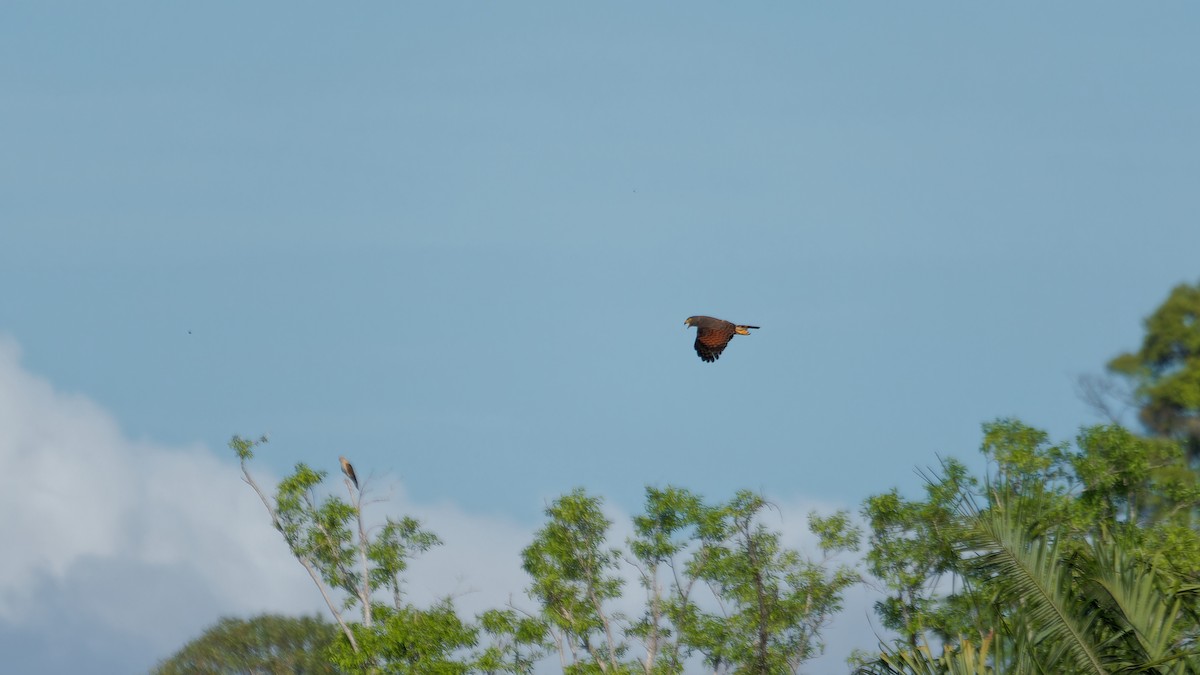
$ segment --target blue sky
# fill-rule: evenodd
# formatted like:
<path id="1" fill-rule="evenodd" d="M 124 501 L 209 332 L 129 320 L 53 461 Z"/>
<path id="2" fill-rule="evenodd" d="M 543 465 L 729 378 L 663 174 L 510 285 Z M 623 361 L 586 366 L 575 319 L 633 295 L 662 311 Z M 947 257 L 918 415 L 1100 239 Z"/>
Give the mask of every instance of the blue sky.
<path id="1" fill-rule="evenodd" d="M 113 457 L 197 461 L 239 491 L 224 444 L 233 433 L 272 436 L 258 466 L 278 476 L 300 461 L 335 472 L 339 453 L 415 509 L 449 509 L 464 519 L 499 519 L 521 533 L 537 527 L 545 501 L 581 485 L 626 513 L 638 510 L 645 484 L 680 484 L 719 500 L 746 486 L 784 502 L 850 507 L 894 485 L 911 492 L 939 453 L 975 461 L 981 422 L 1013 414 L 1064 439 L 1095 418 L 1074 393 L 1074 379 L 1139 343 L 1141 321 L 1176 284 L 1200 279 L 1200 49 L 1195 39 L 1200 10 L 1189 4 L 1056 3 L 1052 6 L 717 4 L 470 4 L 124 3 L 7 3 L 0 11 L 0 119 L 7 130 L 0 169 L 0 331 L 8 346 L 9 425 L 43 417 L 69 424 L 78 398 L 108 427 Z M 223 612 L 249 611 L 254 602 L 220 604 L 201 581 L 194 588 L 211 602 L 180 619 L 178 632 L 102 660 L 86 645 L 55 658 L 141 670 Z M 715 365 L 697 360 L 683 318 L 704 313 L 763 328 L 735 340 Z M 62 463 L 86 462 L 87 442 L 44 449 L 37 431 L 10 435 L 3 456 L 59 452 Z M 42 592 L 62 600 L 82 557 L 98 565 L 115 559 L 95 551 L 65 554 Z M 42 626 L 15 605 L 0 608 L 0 642 L 30 639 Z M 215 528 L 231 515 L 201 496 L 183 511 Z M 42 475 L 9 503 L 15 509 L 57 486 Z M 121 634 L 100 611 L 79 636 Z M 113 499 L 99 477 L 81 477 L 99 501 Z M 46 401 L 41 413 L 16 413 L 30 399 Z M 154 538 L 132 520 L 122 536 Z M 30 656 L 30 673 L 60 667 Z M 72 509 L 96 508 L 61 489 Z M 256 513 L 245 527 L 273 536 Z"/>

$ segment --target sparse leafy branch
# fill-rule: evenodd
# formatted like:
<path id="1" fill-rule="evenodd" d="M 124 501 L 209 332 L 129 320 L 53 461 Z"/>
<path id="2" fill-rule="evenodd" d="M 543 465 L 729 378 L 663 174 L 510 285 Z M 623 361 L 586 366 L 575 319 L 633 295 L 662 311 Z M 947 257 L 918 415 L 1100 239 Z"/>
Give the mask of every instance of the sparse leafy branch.
<path id="1" fill-rule="evenodd" d="M 628 559 L 638 572 L 639 581 L 646 592 L 647 608 L 642 617 L 629 628 L 629 633 L 641 640 L 645 648 L 643 668 L 646 673 L 682 673 L 684 668 L 682 651 L 667 616 L 670 602 L 668 593 L 678 594 L 686 602 L 693 580 L 682 582 L 678 573 L 677 557 L 689 547 L 689 538 L 682 536 L 692 533 L 702 502 L 698 497 L 684 489 L 669 487 L 662 489 L 647 486 L 644 514 L 634 517 L 635 536 L 627 543 L 632 557 Z M 663 579 L 668 572 L 671 577 Z"/>
<path id="2" fill-rule="evenodd" d="M 373 565 L 371 572 L 371 591 L 384 588 L 391 591 L 394 609 L 401 609 L 403 594 L 403 574 L 407 569 L 409 560 L 443 543 L 436 534 L 423 529 L 419 521 L 407 516 L 397 521 L 389 517 L 367 549 L 367 557 Z"/>
<path id="3" fill-rule="evenodd" d="M 879 581 L 885 592 L 884 598 L 875 603 L 875 609 L 885 627 L 900 634 L 908 644 L 910 651 L 918 648 L 926 631 L 945 636 L 956 636 L 965 630 L 963 617 L 953 609 L 939 605 L 932 598 L 944 575 L 953 568 L 954 553 L 949 533 L 961 489 L 973 488 L 973 481 L 962 462 L 947 460 L 943 465 L 943 477 L 926 485 L 927 500 L 911 501 L 904 498 L 895 490 L 868 498 L 862 510 L 870 530 L 869 546 L 865 557 L 868 571 Z"/>
<path id="4" fill-rule="evenodd" d="M 230 445 L 240 459 L 244 480 L 256 491 L 293 555 L 309 573 L 346 638 L 329 649 L 338 666 L 356 672 L 467 673 L 471 665 L 466 651 L 476 645 L 477 628 L 458 619 L 448 599 L 425 611 L 403 603 L 403 575 L 412 557 L 442 542 L 413 518 L 387 519 L 373 539 L 369 536 L 362 509 L 362 494 L 347 481 L 350 502 L 332 496 L 318 497 L 317 490 L 327 475 L 302 463 L 280 481 L 273 502 L 256 482 L 247 468 L 255 447 L 267 440 L 250 441 L 235 436 Z M 361 608 L 361 622 L 351 623 L 343 612 L 356 604 Z M 379 590 L 390 590 L 390 606 L 375 599 Z M 340 608 L 334 597 L 334 588 L 345 598 Z"/>
<path id="5" fill-rule="evenodd" d="M 354 651 L 358 651 L 357 640 L 331 595 L 329 587 L 321 575 L 316 562 L 301 544 L 302 538 L 301 528 L 297 522 L 283 520 L 278 511 L 250 473 L 247 464 L 254 457 L 254 448 L 269 441 L 265 435 L 256 440 L 246 439 L 235 435 L 228 444 L 238 457 L 244 480 L 257 494 L 270 515 L 273 525 L 283 535 L 293 554 L 309 574 L 334 618 Z"/>
<path id="6" fill-rule="evenodd" d="M 481 629 L 491 638 L 491 644 L 478 656 L 477 667 L 481 672 L 490 675 L 509 673 L 516 675 L 528 675 L 533 672 L 535 664 L 554 647 L 546 621 L 524 614 L 512 609 L 484 611 L 478 618 Z"/>
<path id="7" fill-rule="evenodd" d="M 580 488 L 554 501 L 545 511 L 550 521 L 535 534 L 535 539 L 522 553 L 523 567 L 533 580 L 529 593 L 542 604 L 543 617 L 552 630 L 561 636 L 561 644 L 572 653 L 569 660 L 564 650 L 559 652 L 567 671 L 581 671 L 580 651 L 587 654 L 591 665 L 603 672 L 618 672 L 627 645 L 617 640 L 613 617 L 605 607 L 606 603 L 621 595 L 622 581 L 614 572 L 620 561 L 620 552 L 607 547 L 606 538 L 610 522 L 601 512 L 599 498 L 587 496 Z"/>

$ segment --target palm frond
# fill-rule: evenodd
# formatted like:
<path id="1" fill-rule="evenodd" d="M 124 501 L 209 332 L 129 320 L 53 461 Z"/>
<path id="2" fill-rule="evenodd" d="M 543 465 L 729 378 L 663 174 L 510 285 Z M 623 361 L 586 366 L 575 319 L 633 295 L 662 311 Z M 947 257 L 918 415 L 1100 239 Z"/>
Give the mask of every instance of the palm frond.
<path id="1" fill-rule="evenodd" d="M 989 635 L 982 640 L 979 647 L 969 640 L 961 640 L 957 646 L 947 646 L 940 656 L 935 657 L 927 643 L 912 649 L 894 649 L 884 648 L 878 660 L 856 671 L 856 675 L 991 675 L 995 672 L 989 664 L 989 652 L 993 638 Z"/>
<path id="2" fill-rule="evenodd" d="M 972 578 L 999 587 L 1006 598 L 1020 608 L 1029 631 L 1028 645 L 1039 653 L 1042 666 L 1050 672 L 1108 673 L 1103 657 L 1093 639 L 1096 613 L 1084 611 L 1072 595 L 1071 567 L 1065 564 L 1054 536 L 1035 537 L 1029 533 L 1029 524 L 1037 519 L 1021 512 L 1026 503 L 1022 500 L 1005 496 L 1005 490 L 994 493 L 992 507 L 982 512 L 969 503 L 964 506 L 964 530 L 960 539 L 960 554 L 965 568 Z"/>
<path id="3" fill-rule="evenodd" d="M 1109 662 L 1117 671 L 1138 672 L 1200 673 L 1200 660 L 1194 648 L 1179 649 L 1176 623 L 1181 614 L 1181 601 L 1179 596 L 1167 590 L 1168 581 L 1160 570 L 1150 564 L 1136 559 L 1114 542 L 1098 540 L 1092 544 L 1090 570 L 1084 587 L 1121 643 Z"/>

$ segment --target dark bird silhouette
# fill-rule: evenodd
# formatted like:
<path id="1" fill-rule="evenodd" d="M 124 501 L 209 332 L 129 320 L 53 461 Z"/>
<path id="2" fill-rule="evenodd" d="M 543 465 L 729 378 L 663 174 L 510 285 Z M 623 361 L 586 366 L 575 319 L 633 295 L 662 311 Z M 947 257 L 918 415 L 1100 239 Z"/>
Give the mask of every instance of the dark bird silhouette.
<path id="1" fill-rule="evenodd" d="M 735 334 L 749 335 L 749 329 L 758 329 L 758 326 L 742 325 L 736 325 L 731 322 L 707 316 L 692 316 L 685 320 L 685 326 L 693 326 L 697 328 L 697 334 L 694 346 L 697 353 L 704 362 L 715 362 Z"/>
<path id="2" fill-rule="evenodd" d="M 356 490 L 360 489 L 354 468 L 344 456 L 340 456 L 339 460 L 343 472 L 353 483 Z"/>

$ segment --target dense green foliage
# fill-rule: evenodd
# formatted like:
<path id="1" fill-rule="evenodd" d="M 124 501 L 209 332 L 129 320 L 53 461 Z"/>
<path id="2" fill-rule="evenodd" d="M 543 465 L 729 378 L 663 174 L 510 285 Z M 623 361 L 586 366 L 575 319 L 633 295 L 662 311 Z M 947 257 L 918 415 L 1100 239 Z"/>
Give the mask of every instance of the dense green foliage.
<path id="1" fill-rule="evenodd" d="M 1179 444 L 1138 437 L 1118 426 L 1084 428 L 1073 444 L 1052 444 L 1045 433 L 1011 419 L 985 425 L 983 452 L 990 464 L 987 476 L 972 477 L 956 462 L 945 462 L 939 476 L 928 481 L 926 499 L 908 502 L 892 492 L 869 499 L 863 511 L 871 524 L 870 570 L 884 582 L 889 594 L 878 606 L 880 617 L 902 637 L 882 657 L 861 667 L 863 673 L 1027 673 L 1200 672 L 1200 654 L 1196 649 L 1200 623 L 1195 593 L 1200 577 L 1200 537 L 1191 523 L 1200 503 L 1200 489 Z M 931 641 L 947 650 L 935 659 Z"/>
<path id="2" fill-rule="evenodd" d="M 152 672 L 157 675 L 234 674 L 249 673 L 301 675 L 331 675 L 339 672 L 331 663 L 326 651 L 337 638 L 337 627 L 316 617 L 297 618 L 274 615 L 263 615 L 247 620 L 223 618 L 168 659 L 160 663 Z"/>
<path id="3" fill-rule="evenodd" d="M 397 607 L 380 604 L 373 612 L 373 622 L 350 624 L 356 638 L 356 648 L 347 640 L 337 641 L 331 651 L 333 661 L 346 672 L 417 673 L 432 675 L 458 675 L 472 671 L 470 659 L 464 657 L 466 650 L 476 644 L 476 629 L 459 618 L 448 599 L 425 610 L 404 603 Z"/>

